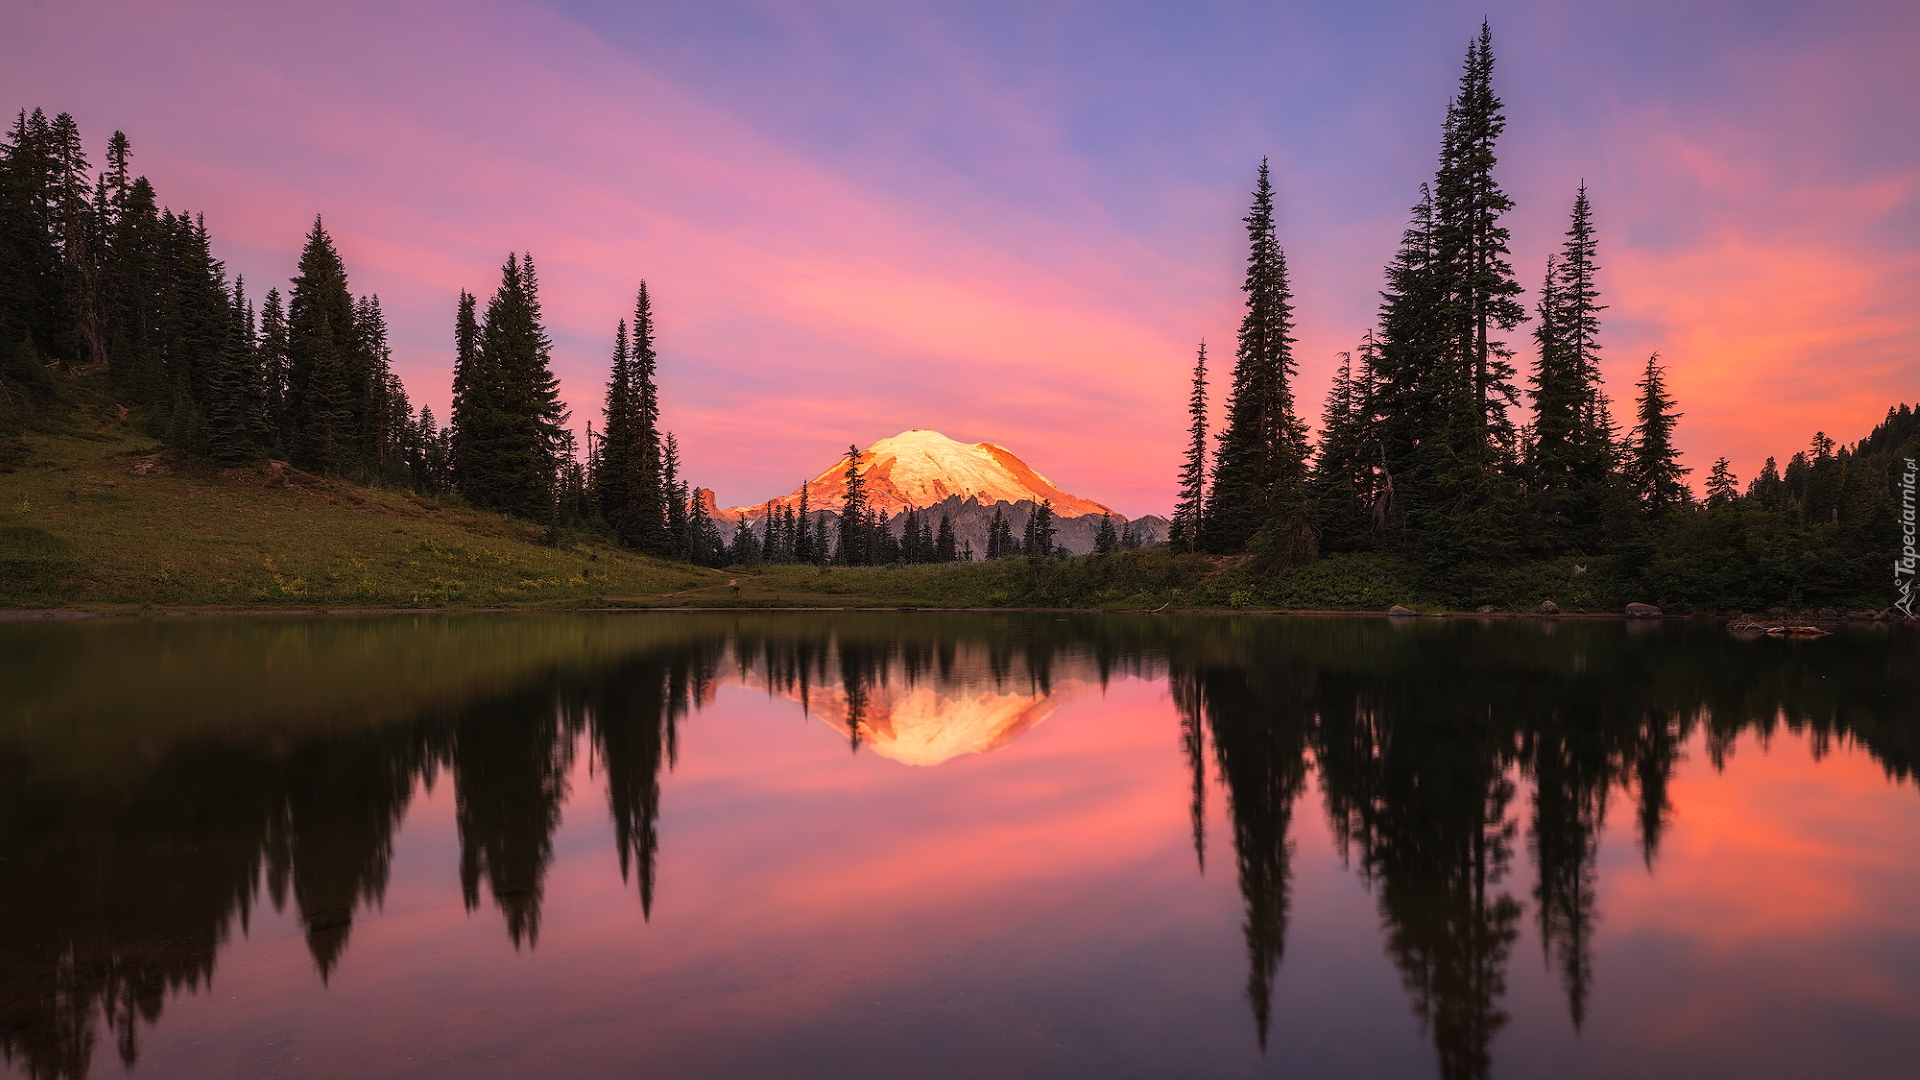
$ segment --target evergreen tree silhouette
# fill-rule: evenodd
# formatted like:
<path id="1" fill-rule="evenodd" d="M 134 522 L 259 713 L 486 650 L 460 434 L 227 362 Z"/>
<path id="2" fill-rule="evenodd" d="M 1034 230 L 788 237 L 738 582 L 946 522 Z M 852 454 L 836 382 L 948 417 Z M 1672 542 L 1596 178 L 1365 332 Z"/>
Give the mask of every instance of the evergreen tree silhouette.
<path id="1" fill-rule="evenodd" d="M 1241 324 L 1231 393 L 1215 459 L 1212 484 L 1203 513 L 1208 550 L 1227 552 L 1245 550 L 1257 532 L 1266 533 L 1266 546 L 1275 560 L 1286 563 L 1310 560 L 1318 549 L 1306 503 L 1305 480 L 1308 451 L 1305 425 L 1296 417 L 1291 382 L 1295 372 L 1292 299 L 1284 253 L 1275 235 L 1273 194 L 1267 162 L 1263 158 L 1251 210 L 1245 219 L 1250 249 L 1245 283 L 1246 311 Z"/>
<path id="2" fill-rule="evenodd" d="M 1633 432 L 1627 469 L 1627 480 L 1644 514 L 1657 517 L 1676 507 L 1687 505 L 1692 500 L 1682 478 L 1692 470 L 1679 464 L 1678 453 L 1672 442 L 1672 433 L 1681 414 L 1674 410 L 1674 400 L 1666 393 L 1665 374 L 1656 354 L 1649 357 L 1641 380 L 1637 383 L 1640 393 L 1637 412 L 1638 422 Z"/>
<path id="3" fill-rule="evenodd" d="M 867 565 L 873 560 L 870 542 L 872 532 L 865 490 L 865 479 L 859 465 L 860 451 L 851 444 L 845 458 L 846 466 L 843 474 L 846 492 L 840 516 L 838 546 L 836 561 L 843 565 Z"/>
<path id="4" fill-rule="evenodd" d="M 1202 535 L 1208 472 L 1206 351 L 1204 341 L 1199 346 L 1192 378 L 1188 409 L 1190 420 L 1189 443 L 1180 473 L 1179 494 L 1171 524 L 1169 540 L 1176 551 L 1198 551 Z"/>
<path id="5" fill-rule="evenodd" d="M 1585 185 L 1577 193 L 1566 238 L 1559 256 L 1550 259 L 1539 305 L 1535 336 L 1539 356 L 1532 379 L 1534 410 L 1527 473 L 1534 505 L 1533 544 L 1540 550 L 1551 554 L 1571 549 L 1597 536 L 1605 514 L 1614 456 L 1614 431 L 1600 383 L 1598 363 L 1599 295 L 1594 279 L 1596 243 Z"/>

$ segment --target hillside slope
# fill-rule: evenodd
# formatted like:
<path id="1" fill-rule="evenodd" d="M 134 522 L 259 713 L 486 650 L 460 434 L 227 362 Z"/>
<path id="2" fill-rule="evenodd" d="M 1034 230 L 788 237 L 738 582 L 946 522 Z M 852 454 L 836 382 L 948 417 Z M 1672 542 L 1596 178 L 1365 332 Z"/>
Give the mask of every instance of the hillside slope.
<path id="1" fill-rule="evenodd" d="M 718 572 L 647 558 L 599 544 L 547 545 L 545 530 L 447 502 L 316 477 L 273 464 L 224 470 L 159 445 L 115 423 L 92 432 L 30 433 L 12 472 L 0 473 L 0 607 L 117 609 L 182 608 L 448 607 L 596 602 L 616 596 L 653 597 L 725 583 Z"/>

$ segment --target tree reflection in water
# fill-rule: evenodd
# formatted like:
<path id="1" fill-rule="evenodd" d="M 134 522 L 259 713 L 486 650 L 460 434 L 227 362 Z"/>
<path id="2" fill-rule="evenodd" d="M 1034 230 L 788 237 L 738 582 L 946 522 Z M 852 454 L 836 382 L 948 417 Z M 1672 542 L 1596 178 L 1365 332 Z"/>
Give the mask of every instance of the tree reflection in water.
<path id="1" fill-rule="evenodd" d="M 19 690 L 0 719 L 0 1051 L 34 1078 L 87 1076 L 101 1022 L 128 1066 L 170 996 L 208 984 L 221 946 L 249 923 L 258 894 L 296 914 L 323 982 L 344 963 L 355 919 L 384 900 L 397 832 L 415 791 L 445 773 L 454 785 L 460 885 L 469 911 L 490 898 L 514 948 L 538 946 L 545 883 L 573 756 L 584 746 L 604 775 L 618 863 L 649 918 L 655 899 L 662 775 L 675 764 L 678 726 L 728 680 L 759 686 L 840 727 L 848 742 L 920 764 L 1005 745 L 1045 717 L 1059 685 L 1127 675 L 1167 680 L 1189 769 L 1194 856 L 1205 872 L 1208 769 L 1222 786 L 1242 901 L 1254 1038 L 1266 1047 L 1290 926 L 1291 822 L 1304 794 L 1316 785 L 1341 853 L 1374 895 L 1386 949 L 1449 1078 L 1489 1074 L 1508 965 L 1527 899 L 1574 1027 L 1585 1022 L 1599 909 L 1597 859 L 1611 801 L 1630 797 L 1647 868 L 1654 868 L 1681 746 L 1701 732 L 1717 766 L 1743 731 L 1807 731 L 1817 752 L 1839 741 L 1860 744 L 1894 777 L 1911 778 L 1920 729 L 1898 703 L 1920 697 L 1910 638 L 1860 633 L 1840 647 L 1734 640 L 1708 626 L 1629 636 L 1616 624 L 1340 620 L 840 614 L 340 620 L 189 627 L 137 623 L 57 628 L 0 626 L 0 683 Z M 89 677 L 104 656 L 131 667 L 119 693 Z M 1521 842 L 1537 874 L 1530 889 L 1508 880 Z"/>

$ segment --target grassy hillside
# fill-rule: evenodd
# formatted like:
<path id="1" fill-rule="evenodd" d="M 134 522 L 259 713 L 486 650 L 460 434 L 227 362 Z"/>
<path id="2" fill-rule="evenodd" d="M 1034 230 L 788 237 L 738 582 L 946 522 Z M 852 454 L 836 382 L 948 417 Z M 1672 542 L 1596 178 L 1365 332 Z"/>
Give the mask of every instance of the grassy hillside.
<path id="1" fill-rule="evenodd" d="M 945 567 L 820 568 L 783 566 L 711 570 L 634 555 L 597 540 L 551 537 L 540 527 L 405 492 L 367 488 L 270 464 L 227 469 L 160 446 L 107 398 L 90 375 L 58 376 L 53 398 L 29 418 L 0 461 L 0 608 L 114 611 L 228 609 L 679 607 L 1013 607 L 1382 610 L 1396 602 L 1424 610 L 1468 610 L 1484 605 L 1523 612 L 1551 599 L 1567 611 L 1615 611 L 1643 595 L 1608 559 L 1523 563 L 1477 585 L 1473 596 L 1436 590 L 1432 576 L 1391 555 L 1338 555 L 1276 577 L 1249 574 L 1233 562 L 1154 549 L 1117 555 L 1031 562 L 1023 559 Z"/>
<path id="2" fill-rule="evenodd" d="M 132 419 L 105 396 L 93 375 L 58 376 L 54 394 L 27 416 L 0 466 L 0 608 L 58 607 L 98 610 L 578 605 L 622 594 L 678 603 L 667 594 L 725 584 L 719 573 L 637 556 L 595 543 L 551 546 L 543 529 L 442 501 L 311 476 L 270 464 L 228 470 L 163 447 L 140 433 Z"/>
<path id="3" fill-rule="evenodd" d="M 544 529 L 440 500 L 364 487 L 269 465 L 224 469 L 163 448 L 116 419 L 31 433 L 10 472 L 0 473 L 0 607 L 122 611 L 218 609 L 301 610 L 344 608 L 838 606 L 1315 609 L 1381 610 L 1395 602 L 1430 608 L 1472 606 L 1465 599 L 1426 594 L 1417 575 L 1392 558 L 1338 556 L 1276 579 L 1253 578 L 1226 562 L 1154 549 L 1120 555 L 1034 562 L 1022 559 L 948 567 L 831 568 L 776 566 L 716 571 L 638 556 L 592 540 L 552 544 Z M 1621 602 L 1600 572 L 1576 582 L 1548 565 L 1534 568 L 1473 601 L 1527 609 L 1548 597 L 1574 608 L 1615 609 Z"/>
<path id="4" fill-rule="evenodd" d="M 104 609 L 154 607 L 426 607 L 581 602 L 623 592 L 654 595 L 715 584 L 716 573 L 634 556 L 598 545 L 547 546 L 541 529 L 444 503 L 266 467 L 221 470 L 163 449 L 133 433 L 111 427 L 94 435 L 29 434 L 25 459 L 0 479 L 0 604 Z"/>
<path id="5" fill-rule="evenodd" d="M 954 568 L 833 569 L 782 567 L 724 572 L 639 556 L 589 538 L 554 542 L 545 529 L 443 500 L 366 487 L 268 464 L 228 469 L 161 446 L 106 397 L 91 375 L 59 376 L 55 394 L 37 408 L 0 463 L 0 608 L 117 611 L 223 609 L 292 610 L 359 608 L 789 606 L 959 606 L 1052 604 L 1157 606 L 1212 571 L 1209 563 L 1148 554 L 1116 567 L 1016 563 Z"/>

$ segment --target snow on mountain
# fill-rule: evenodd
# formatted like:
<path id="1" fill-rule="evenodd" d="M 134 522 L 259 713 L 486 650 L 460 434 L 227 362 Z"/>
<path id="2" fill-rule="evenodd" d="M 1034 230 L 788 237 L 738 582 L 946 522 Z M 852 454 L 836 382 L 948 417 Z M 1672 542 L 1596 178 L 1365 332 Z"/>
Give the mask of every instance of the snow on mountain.
<path id="1" fill-rule="evenodd" d="M 1001 445 L 991 443 L 963 444 L 929 429 L 914 429 L 877 442 L 859 454 L 858 463 L 866 482 L 869 506 L 892 515 L 908 509 L 932 507 L 954 497 L 980 505 L 1050 500 L 1057 516 L 1067 518 L 1112 513 L 1107 506 L 1066 493 Z M 838 511 L 845 503 L 845 458 L 832 464 L 804 484 L 810 509 Z M 718 512 L 726 520 L 759 520 L 766 507 L 762 505 L 729 508 Z M 799 504 L 799 488 L 772 502 L 777 509 Z"/>
<path id="2" fill-rule="evenodd" d="M 990 687 L 951 688 L 924 684 L 917 686 L 886 684 L 873 688 L 855 710 L 840 686 L 817 687 L 809 703 L 812 714 L 851 741 L 857 721 L 859 742 L 879 755 L 910 766 L 935 766 L 960 755 L 987 753 L 1007 745 L 1050 716 L 1059 701 L 1079 689 L 1078 684 L 1061 684 L 1049 695 L 1001 691 Z"/>
<path id="3" fill-rule="evenodd" d="M 844 656 L 824 658 L 819 680 L 803 688 L 789 683 L 769 682 L 763 671 L 742 668 L 742 679 L 799 705 L 811 716 L 837 731 L 841 739 L 908 766 L 931 767 L 964 755 L 989 753 L 1002 749 L 1050 717 L 1059 704 L 1095 690 L 1094 684 L 1055 672 L 1042 691 L 1032 670 L 1018 657 L 1004 657 L 976 644 L 959 641 L 945 654 L 937 680 L 897 659 L 861 671 L 849 688 L 849 672 L 840 666 Z"/>

